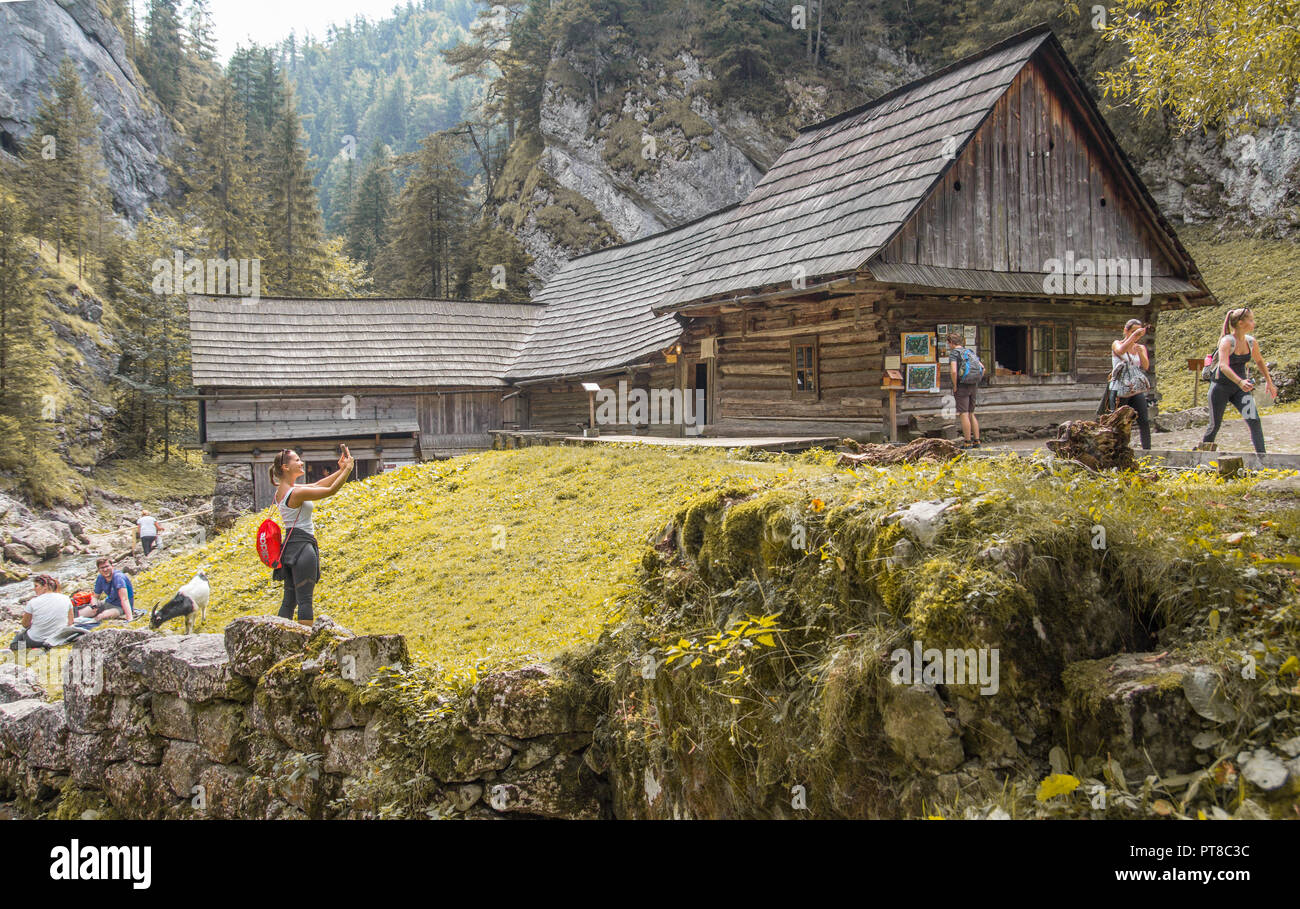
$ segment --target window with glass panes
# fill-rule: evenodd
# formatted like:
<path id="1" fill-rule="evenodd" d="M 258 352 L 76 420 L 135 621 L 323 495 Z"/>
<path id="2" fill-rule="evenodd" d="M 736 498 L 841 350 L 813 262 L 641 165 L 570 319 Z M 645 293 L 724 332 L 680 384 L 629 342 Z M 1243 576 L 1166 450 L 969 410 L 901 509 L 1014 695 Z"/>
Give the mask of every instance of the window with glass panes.
<path id="1" fill-rule="evenodd" d="M 1068 322 L 1039 323 L 1033 326 L 1032 339 L 1033 372 L 1039 375 L 1071 373 L 1073 365 L 1072 358 L 1071 328 Z"/>
<path id="2" fill-rule="evenodd" d="M 817 370 L 817 348 L 815 339 L 799 339 L 792 342 L 791 354 L 792 376 L 792 391 L 795 396 L 802 396 L 816 397 L 818 385 Z"/>

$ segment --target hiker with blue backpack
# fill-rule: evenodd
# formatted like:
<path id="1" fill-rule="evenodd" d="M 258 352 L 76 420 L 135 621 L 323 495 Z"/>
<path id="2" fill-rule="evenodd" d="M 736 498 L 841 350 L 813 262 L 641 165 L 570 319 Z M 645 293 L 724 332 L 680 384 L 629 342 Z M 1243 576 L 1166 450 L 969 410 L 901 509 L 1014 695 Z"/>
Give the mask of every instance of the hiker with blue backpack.
<path id="1" fill-rule="evenodd" d="M 963 334 L 955 333 L 948 334 L 950 376 L 956 405 L 956 411 L 960 419 L 964 440 L 960 447 L 980 448 L 980 426 L 975 416 L 976 390 L 985 375 L 984 366 L 975 352 L 965 347 Z"/>

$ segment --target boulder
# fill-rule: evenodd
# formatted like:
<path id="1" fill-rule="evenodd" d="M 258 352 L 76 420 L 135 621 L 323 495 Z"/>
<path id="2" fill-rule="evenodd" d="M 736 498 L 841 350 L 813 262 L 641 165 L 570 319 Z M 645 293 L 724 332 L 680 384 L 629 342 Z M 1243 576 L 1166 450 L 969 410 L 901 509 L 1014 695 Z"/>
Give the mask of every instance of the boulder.
<path id="1" fill-rule="evenodd" d="M 14 663 L 0 663 L 0 704 L 30 699 L 43 700 L 46 696 L 36 672 L 32 668 Z"/>
<path id="2" fill-rule="evenodd" d="M 161 767 L 127 760 L 110 765 L 104 773 L 102 781 L 103 788 L 113 806 L 126 818 L 142 820 L 160 819 L 178 802 L 168 783 L 167 777 Z"/>
<path id="3" fill-rule="evenodd" d="M 335 654 L 339 667 L 341 678 L 359 685 L 366 685 L 381 667 L 392 667 L 400 669 L 410 665 L 410 657 L 405 638 L 399 634 L 366 635 L 349 638 L 338 643 Z"/>
<path id="4" fill-rule="evenodd" d="M 31 565 L 40 560 L 32 551 L 16 543 L 4 543 L 2 550 L 4 559 L 8 562 L 23 566 Z"/>
<path id="5" fill-rule="evenodd" d="M 309 694 L 305 691 L 284 697 L 274 697 L 260 687 L 248 709 L 248 719 L 251 727 L 266 734 L 274 736 L 291 748 L 310 753 L 316 753 L 322 751 L 324 727 L 320 714 Z"/>
<path id="6" fill-rule="evenodd" d="M 226 701 L 214 701 L 195 707 L 198 742 L 212 760 L 221 763 L 232 763 L 238 760 L 243 727 L 244 711 L 242 704 Z"/>
<path id="7" fill-rule="evenodd" d="M 366 726 L 373 709 L 364 702 L 363 694 L 365 690 L 333 674 L 320 674 L 312 679 L 310 685 L 311 695 L 327 727 L 333 729 Z"/>
<path id="8" fill-rule="evenodd" d="M 955 723 L 945 715 L 943 705 L 933 685 L 892 685 L 882 712 L 885 737 L 895 752 L 909 765 L 920 770 L 938 773 L 947 773 L 957 768 L 965 759 L 964 749 Z"/>
<path id="9" fill-rule="evenodd" d="M 1159 414 L 1152 419 L 1152 428 L 1158 432 L 1173 432 L 1208 425 L 1210 415 L 1208 406 L 1200 406 L 1185 410 Z"/>
<path id="10" fill-rule="evenodd" d="M 14 562 L 0 562 L 0 585 L 4 585 L 16 583 L 26 580 L 29 577 L 31 572 L 21 564 Z"/>
<path id="11" fill-rule="evenodd" d="M 11 541 L 18 546 L 26 549 L 39 560 L 52 558 L 60 554 L 60 550 L 73 542 L 73 536 L 67 525 L 54 521 L 36 521 L 19 527 L 12 532 Z"/>
<path id="12" fill-rule="evenodd" d="M 207 757 L 202 748 L 196 744 L 189 742 L 172 741 L 167 747 L 161 765 L 162 772 L 172 792 L 179 798 L 189 799 L 198 793 L 194 791 L 203 770 L 212 763 Z"/>
<path id="13" fill-rule="evenodd" d="M 526 771 L 510 768 L 502 772 L 499 781 L 488 785 L 484 798 L 490 808 L 499 812 L 524 814 L 563 819 L 599 819 L 602 815 L 598 780 L 578 755 L 559 755 L 544 763 Z"/>
<path id="14" fill-rule="evenodd" d="M 149 690 L 177 695 L 194 704 L 217 698 L 246 701 L 251 693 L 251 687 L 232 673 L 223 638 L 221 634 L 199 634 L 195 635 L 159 636 L 129 651 L 129 665 L 142 676 Z"/>
<path id="15" fill-rule="evenodd" d="M 291 620 L 275 616 L 246 616 L 237 618 L 226 627 L 224 634 L 225 645 L 232 672 L 257 680 L 274 664 L 290 656 L 304 651 L 311 633 L 309 629 Z"/>
<path id="16" fill-rule="evenodd" d="M 133 653 L 139 646 L 162 637 L 159 633 L 143 628 L 101 628 L 77 640 L 73 650 L 94 649 L 103 653 L 104 690 L 116 695 L 134 695 L 146 691 L 146 681 L 131 660 Z M 93 666 L 93 661 L 87 659 L 86 666 Z"/>
<path id="17" fill-rule="evenodd" d="M 153 731 L 169 739 L 191 742 L 197 741 L 197 735 L 195 711 L 192 705 L 176 696 L 164 694 L 155 694 L 152 699 Z"/>
<path id="18" fill-rule="evenodd" d="M 68 729 L 65 712 L 62 704 L 29 699 L 0 705 L 0 749 L 19 757 L 31 767 L 60 771 L 66 771 L 68 767 L 67 741 Z"/>
<path id="19" fill-rule="evenodd" d="M 336 651 L 339 644 L 355 636 L 352 632 L 325 616 L 320 616 L 312 627 L 301 670 L 309 674 L 319 673 L 336 667 Z"/>
<path id="20" fill-rule="evenodd" d="M 158 637 L 154 633 L 138 629 L 105 628 L 83 636 L 74 643 L 64 666 L 63 693 L 70 729 L 81 734 L 101 732 L 109 728 L 109 721 L 114 697 L 138 694 L 144 690 L 143 679 L 127 666 L 123 654 L 131 646 Z"/>
<path id="21" fill-rule="evenodd" d="M 496 733 L 526 739 L 548 734 L 594 730 L 595 714 L 592 704 L 590 689 L 546 664 L 536 664 L 493 674 L 480 681 L 471 691 L 468 715 L 469 722 L 483 732 Z"/>

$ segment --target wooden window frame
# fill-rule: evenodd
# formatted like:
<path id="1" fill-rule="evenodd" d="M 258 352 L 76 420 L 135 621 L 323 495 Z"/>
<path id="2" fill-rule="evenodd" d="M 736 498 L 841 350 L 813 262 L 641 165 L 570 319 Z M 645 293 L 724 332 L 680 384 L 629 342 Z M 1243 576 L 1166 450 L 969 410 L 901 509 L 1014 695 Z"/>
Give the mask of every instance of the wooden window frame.
<path id="1" fill-rule="evenodd" d="M 1030 324 L 1030 358 L 1031 376 L 1041 376 L 1074 375 L 1077 362 L 1075 349 L 1076 343 L 1076 335 L 1074 323 L 1063 320 L 1039 320 Z M 1039 369 L 1039 362 L 1041 351 L 1037 343 L 1038 330 L 1051 326 L 1053 341 L 1046 359 L 1048 368 L 1045 372 Z M 1068 358 L 1068 369 L 1058 370 L 1054 368 L 1057 355 L 1064 352 Z M 1057 346 L 1057 336 L 1061 327 L 1066 328 L 1067 338 L 1065 347 Z"/>
<path id="2" fill-rule="evenodd" d="M 819 340 L 817 335 L 792 338 L 790 350 L 791 388 L 792 400 L 819 400 L 821 390 Z M 802 390 L 798 389 L 798 380 L 797 351 L 802 348 L 811 349 L 812 361 L 810 369 L 813 387 L 809 389 Z"/>

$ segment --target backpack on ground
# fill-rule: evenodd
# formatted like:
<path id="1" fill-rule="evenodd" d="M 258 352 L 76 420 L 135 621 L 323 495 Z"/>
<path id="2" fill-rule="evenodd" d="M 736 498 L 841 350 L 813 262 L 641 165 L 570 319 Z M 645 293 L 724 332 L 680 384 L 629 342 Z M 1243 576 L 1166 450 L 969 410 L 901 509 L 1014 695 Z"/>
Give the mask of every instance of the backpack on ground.
<path id="1" fill-rule="evenodd" d="M 958 384 L 976 384 L 982 381 L 985 375 L 985 368 L 976 353 L 968 348 L 963 347 L 954 349 L 953 353 L 958 356 Z"/>

